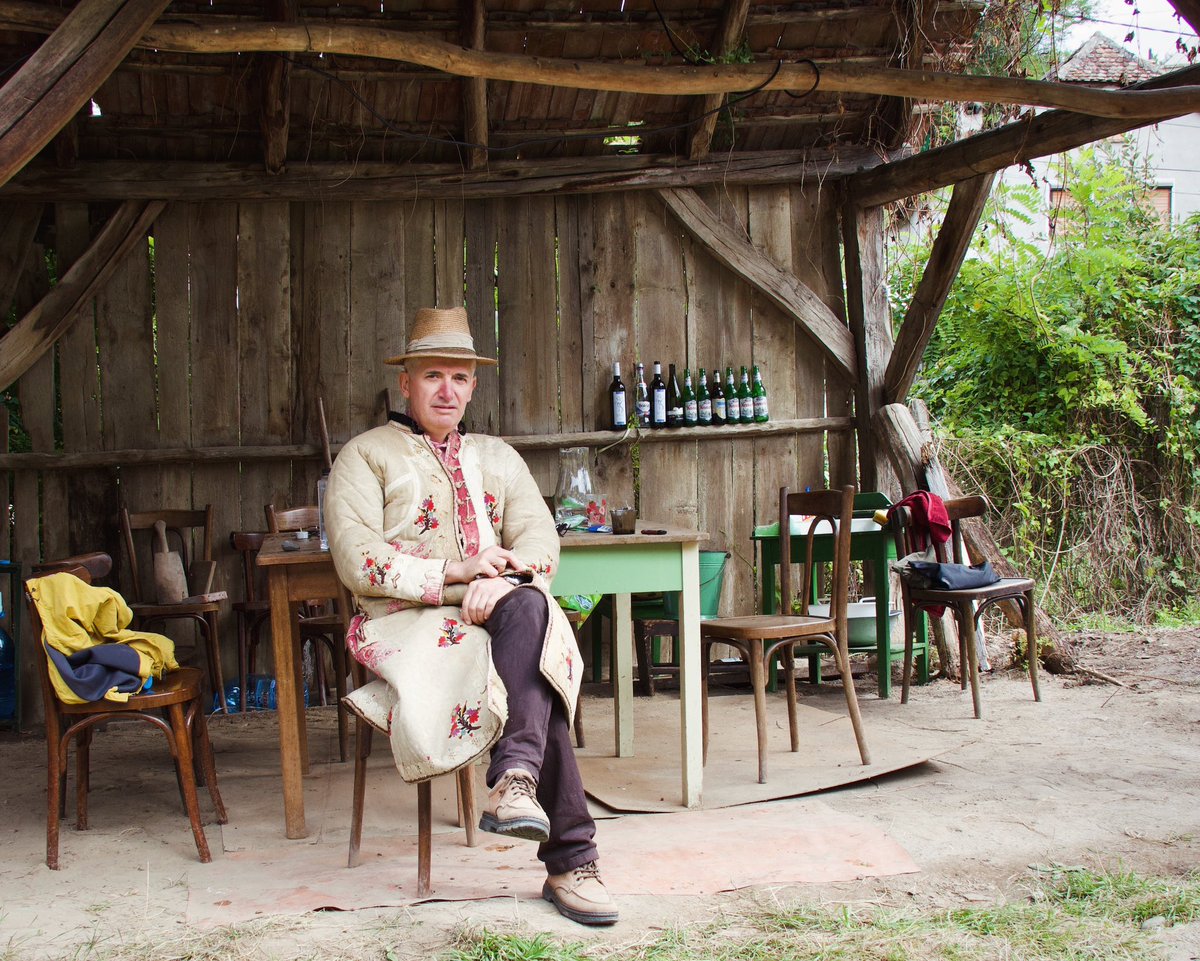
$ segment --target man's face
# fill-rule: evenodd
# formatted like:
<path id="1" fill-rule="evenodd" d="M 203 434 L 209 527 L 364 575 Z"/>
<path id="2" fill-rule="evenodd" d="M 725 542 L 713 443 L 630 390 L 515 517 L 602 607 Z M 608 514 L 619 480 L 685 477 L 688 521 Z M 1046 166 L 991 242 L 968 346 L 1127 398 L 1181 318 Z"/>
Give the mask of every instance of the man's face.
<path id="1" fill-rule="evenodd" d="M 436 441 L 441 442 L 459 425 L 476 385 L 475 362 L 438 358 L 408 360 L 398 379 L 401 391 L 408 401 L 410 415 Z"/>

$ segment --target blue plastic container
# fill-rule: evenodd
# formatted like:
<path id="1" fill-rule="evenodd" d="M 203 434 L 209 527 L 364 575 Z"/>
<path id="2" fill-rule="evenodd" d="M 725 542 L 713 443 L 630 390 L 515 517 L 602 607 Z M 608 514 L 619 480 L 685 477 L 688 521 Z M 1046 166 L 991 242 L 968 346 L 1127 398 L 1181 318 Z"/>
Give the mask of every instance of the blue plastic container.
<path id="1" fill-rule="evenodd" d="M 14 718 L 16 709 L 16 682 L 15 643 L 7 631 L 0 627 L 0 720 L 10 720 Z"/>

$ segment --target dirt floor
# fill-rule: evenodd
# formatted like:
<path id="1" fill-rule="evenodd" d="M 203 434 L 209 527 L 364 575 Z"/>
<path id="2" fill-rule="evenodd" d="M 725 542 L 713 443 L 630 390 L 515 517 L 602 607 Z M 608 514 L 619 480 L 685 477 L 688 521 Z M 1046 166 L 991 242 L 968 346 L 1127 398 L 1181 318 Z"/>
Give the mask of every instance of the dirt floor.
<path id="1" fill-rule="evenodd" d="M 867 729 L 894 721 L 955 739 L 956 750 L 908 770 L 820 795 L 820 802 L 881 829 L 911 855 L 920 872 L 831 884 L 801 884 L 697 897 L 636 896 L 621 899 L 622 922 L 609 930 L 588 931 L 560 918 L 532 892 L 526 897 L 268 917 L 229 929 L 197 930 L 187 923 L 187 878 L 196 858 L 184 822 L 147 838 L 136 789 L 125 804 L 120 787 L 93 801 L 93 829 L 85 836 L 63 827 L 64 870 L 50 873 L 44 865 L 44 752 L 39 737 L 0 737 L 0 961 L 38 957 L 111 959 L 193 956 L 252 958 L 410 958 L 436 956 L 465 925 L 534 932 L 613 946 L 646 943 L 672 927 L 735 917 L 747 903 L 768 900 L 931 907 L 978 904 L 1019 897 L 1032 872 L 1046 865 L 1126 866 L 1142 873 L 1178 876 L 1200 865 L 1200 632 L 1192 630 L 1085 636 L 1077 642 L 1081 665 L 1118 683 L 1089 676 L 1043 677 L 1043 702 L 1035 703 L 1025 674 L 1001 671 L 984 679 L 984 719 L 972 719 L 969 696 L 947 680 L 917 689 L 908 705 L 877 699 L 868 676 L 858 686 Z M 1164 956 L 1179 961 L 1200 957 L 1200 925 L 1171 928 L 1164 938 Z M 235 718 L 213 724 L 218 751 L 245 730 Z M 805 701 L 837 712 L 841 693 L 831 684 Z M 229 854 L 217 826 L 209 826 L 216 867 Z M 275 790 L 268 773 L 263 775 L 262 791 Z M 111 825 L 127 812 L 132 823 Z"/>

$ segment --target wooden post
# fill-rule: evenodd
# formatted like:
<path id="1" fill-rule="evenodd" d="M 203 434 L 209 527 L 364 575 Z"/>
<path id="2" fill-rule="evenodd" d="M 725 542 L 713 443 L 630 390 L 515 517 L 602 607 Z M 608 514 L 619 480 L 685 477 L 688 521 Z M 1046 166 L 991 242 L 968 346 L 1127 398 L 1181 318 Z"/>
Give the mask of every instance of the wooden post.
<path id="1" fill-rule="evenodd" d="M 695 123 L 689 140 L 688 157 L 692 160 L 701 159 L 708 154 L 726 94 L 706 94 L 697 101 L 692 112 Z M 749 7 L 749 0 L 727 0 L 720 25 L 710 47 L 710 55 L 715 59 L 722 57 L 735 48 L 745 28 Z"/>
<path id="2" fill-rule="evenodd" d="M 462 81 L 463 95 L 464 139 L 474 146 L 468 147 L 467 162 L 468 169 L 479 169 L 487 166 L 489 137 L 487 103 L 487 79 L 482 77 L 469 77 Z M 482 51 L 485 45 L 486 15 L 483 0 L 460 0 L 460 18 L 462 22 L 462 43 L 464 47 Z"/>

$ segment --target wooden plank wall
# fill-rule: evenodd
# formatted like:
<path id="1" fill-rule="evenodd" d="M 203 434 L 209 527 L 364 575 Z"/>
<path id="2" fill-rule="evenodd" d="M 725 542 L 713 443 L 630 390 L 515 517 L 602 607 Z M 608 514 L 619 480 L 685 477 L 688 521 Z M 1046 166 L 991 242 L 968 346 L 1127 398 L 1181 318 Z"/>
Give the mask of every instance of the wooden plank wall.
<path id="1" fill-rule="evenodd" d="M 775 419 L 848 414 L 853 391 L 828 371 L 821 353 L 781 312 L 722 267 L 673 220 L 650 192 L 475 201 L 171 204 L 156 222 L 151 243 L 128 259 L 84 316 L 17 387 L 34 450 L 80 451 L 237 445 L 258 447 L 318 441 L 317 399 L 321 397 L 335 444 L 381 421 L 396 371 L 381 362 L 403 346 L 407 321 L 420 305 L 467 305 L 480 349 L 497 353 L 501 367 L 483 369 L 471 414 L 474 427 L 514 435 L 597 429 L 604 424 L 612 360 L 618 360 L 632 390 L 634 360 L 692 367 L 760 364 Z M 753 525 L 774 519 L 780 484 L 820 486 L 854 479 L 853 436 L 809 434 L 748 440 L 715 439 L 644 445 L 634 454 L 627 442 L 595 456 L 595 479 L 612 503 L 632 503 L 638 488 L 642 516 L 704 528 L 712 549 L 730 550 L 723 612 L 755 609 L 756 571 L 749 535 Z M 118 557 L 116 585 L 128 592 L 128 574 L 117 536 L 117 508 L 216 506 L 217 587 L 242 598 L 240 561 L 227 546 L 230 531 L 264 529 L 263 505 L 311 503 L 320 463 L 283 460 L 14 473 L 13 554 L 25 561 L 102 548 Z M 783 187 L 709 189 L 703 196 L 728 226 L 797 274 L 839 314 L 843 313 L 836 202 L 832 191 Z M 62 204 L 53 209 L 60 270 L 79 255 L 91 231 L 87 205 Z M 555 492 L 558 454 L 535 451 L 526 457 L 545 494 Z M 34 303 L 50 279 L 31 269 L 18 290 L 18 303 Z M 228 677 L 233 675 L 235 630 L 231 614 L 222 626 Z M 55 397 L 61 410 L 61 431 L 55 436 Z"/>

